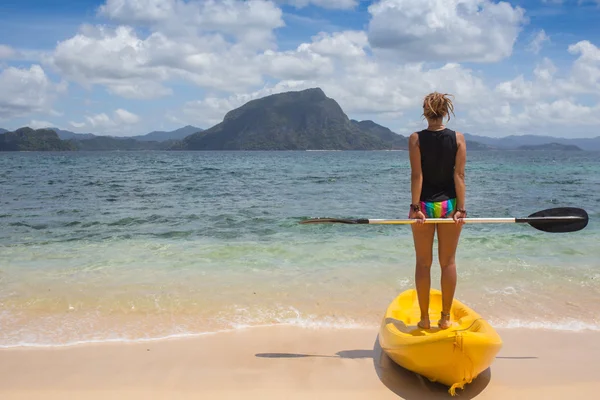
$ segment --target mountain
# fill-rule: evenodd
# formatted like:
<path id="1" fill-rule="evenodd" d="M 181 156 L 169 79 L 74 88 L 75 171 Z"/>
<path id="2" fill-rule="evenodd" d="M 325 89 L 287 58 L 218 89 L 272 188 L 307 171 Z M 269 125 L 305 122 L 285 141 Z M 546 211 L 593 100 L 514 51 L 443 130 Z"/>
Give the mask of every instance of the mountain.
<path id="1" fill-rule="evenodd" d="M 9 132 L 8 130 L 1 128 L 0 129 L 0 134 L 4 133 Z"/>
<path id="2" fill-rule="evenodd" d="M 523 145 L 516 148 L 519 150 L 551 150 L 572 151 L 582 151 L 582 149 L 577 146 L 573 145 L 567 145 L 553 142 L 555 143 L 542 144 L 540 145 Z"/>
<path id="3" fill-rule="evenodd" d="M 389 149 L 394 149 L 392 150 L 400 149 L 404 150 L 408 149 L 408 138 L 401 135 L 395 133 L 388 128 L 380 125 L 370 120 L 366 120 L 362 121 L 351 120 L 352 123 L 364 132 L 369 133 L 377 137 L 384 142 L 389 144 Z"/>
<path id="4" fill-rule="evenodd" d="M 500 149 L 516 149 L 522 146 L 535 146 L 553 143 L 568 145 L 573 145 L 589 151 L 596 151 L 600 150 L 600 136 L 593 138 L 576 138 L 572 139 L 533 135 L 512 135 L 500 138 L 493 138 L 465 133 L 465 139 L 468 141 L 475 141 Z"/>
<path id="5" fill-rule="evenodd" d="M 144 135 L 132 136 L 131 138 L 142 141 L 154 141 L 161 142 L 169 140 L 181 140 L 190 135 L 199 132 L 203 131 L 203 129 L 189 125 L 182 128 L 172 131 L 154 131 Z"/>
<path id="6" fill-rule="evenodd" d="M 476 150 L 493 150 L 496 149 L 492 146 L 478 142 L 471 140 L 467 140 L 465 137 L 467 151 Z"/>
<path id="7" fill-rule="evenodd" d="M 102 135 L 98 135 L 87 133 L 82 134 L 56 128 L 47 128 L 55 131 L 59 136 L 60 139 L 65 140 L 83 140 L 101 137 L 108 137 L 118 139 L 132 139 L 140 141 L 148 141 L 165 142 L 171 140 L 180 140 L 196 132 L 202 131 L 202 129 L 189 125 L 173 131 L 154 131 L 144 135 L 131 136 L 127 137 L 119 137 Z"/>
<path id="8" fill-rule="evenodd" d="M 55 131 L 48 129 L 42 129 L 34 130 L 28 127 L 24 127 L 12 132 L 8 132 L 0 134 L 0 151 L 70 151 L 75 150 L 75 146 L 70 142 L 61 140 Z"/>
<path id="9" fill-rule="evenodd" d="M 328 98 L 319 87 L 300 91 L 280 93 L 253 100 L 227 113 L 223 121 L 207 130 L 186 137 L 172 149 L 187 150 L 363 150 L 390 149 L 392 144 L 383 140 L 375 134 L 365 131 L 349 119 L 335 100 Z"/>
<path id="10" fill-rule="evenodd" d="M 90 133 L 79 134 L 81 133 L 76 133 L 69 131 L 63 130 L 56 128 L 52 127 L 50 128 L 46 128 L 55 131 L 58 135 L 60 139 L 65 140 L 81 140 L 90 139 L 98 136 L 95 135 Z"/>
<path id="11" fill-rule="evenodd" d="M 146 150 L 167 150 L 175 144 L 175 140 L 162 137 L 160 142 L 149 140 L 147 136 L 152 134 L 135 137 L 98 136 L 90 133 L 80 134 L 56 128 L 34 130 L 26 126 L 6 136 L 0 135 L 0 151 L 29 151 L 62 150 L 103 151 L 114 151 L 121 150 L 125 151 Z M 189 126 L 170 132 L 165 132 L 167 138 L 171 134 L 182 136 L 191 131 L 196 132 L 202 129 Z"/>

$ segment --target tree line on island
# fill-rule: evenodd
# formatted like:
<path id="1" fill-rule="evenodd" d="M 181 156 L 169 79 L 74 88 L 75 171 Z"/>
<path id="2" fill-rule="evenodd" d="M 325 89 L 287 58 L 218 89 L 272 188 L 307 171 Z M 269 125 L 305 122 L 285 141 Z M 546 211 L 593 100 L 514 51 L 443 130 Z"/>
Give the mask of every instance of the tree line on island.
<path id="1" fill-rule="evenodd" d="M 372 121 L 358 121 L 349 118 L 335 100 L 326 96 L 319 87 L 300 91 L 293 91 L 271 95 L 250 101 L 226 114 L 222 122 L 206 130 L 191 125 L 171 132 L 155 131 L 142 136 L 121 137 L 80 134 L 54 128 L 34 129 L 24 127 L 12 132 L 0 128 L 0 151 L 85 151 L 184 150 L 408 150 L 408 138 Z M 600 150 L 600 137 L 592 139 L 562 139 L 530 135 L 509 137 L 497 139 L 465 134 L 469 150 L 518 149 L 582 150 L 575 141 L 579 140 L 587 150 Z"/>

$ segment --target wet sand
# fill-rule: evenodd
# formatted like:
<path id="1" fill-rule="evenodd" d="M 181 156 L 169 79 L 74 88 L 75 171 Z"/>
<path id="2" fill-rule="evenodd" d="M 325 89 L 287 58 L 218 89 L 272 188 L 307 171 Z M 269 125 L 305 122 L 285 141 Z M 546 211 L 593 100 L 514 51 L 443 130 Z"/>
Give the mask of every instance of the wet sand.
<path id="1" fill-rule="evenodd" d="M 452 398 L 444 386 L 432 383 L 399 367 L 383 354 L 377 343 L 377 329 L 311 329 L 289 326 L 271 326 L 224 332 L 196 337 L 132 343 L 104 343 L 45 348 L 13 348 L 0 350 L 0 399 L 27 399 L 208 399 L 431 399 Z M 520 329 L 499 330 L 505 344 L 491 367 L 458 394 L 457 399 L 563 399 L 570 395 L 579 398 L 595 396 L 600 389 L 597 373 L 600 369 L 600 332 L 576 332 Z"/>

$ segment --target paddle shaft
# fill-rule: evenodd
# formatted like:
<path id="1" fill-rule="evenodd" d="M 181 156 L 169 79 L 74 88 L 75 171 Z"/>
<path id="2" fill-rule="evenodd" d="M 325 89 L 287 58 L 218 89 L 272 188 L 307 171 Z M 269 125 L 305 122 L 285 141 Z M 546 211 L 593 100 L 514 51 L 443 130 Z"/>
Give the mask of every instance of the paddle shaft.
<path id="1" fill-rule="evenodd" d="M 538 217 L 516 218 L 464 218 L 463 220 L 466 224 L 489 223 L 515 223 L 546 222 L 550 223 L 576 221 L 580 220 L 582 217 L 572 216 L 559 216 L 555 217 Z M 413 224 L 419 222 L 419 220 L 413 219 L 358 219 L 355 223 L 362 224 Z M 455 223 L 452 218 L 426 218 L 424 223 L 428 224 L 445 223 Z"/>
<path id="2" fill-rule="evenodd" d="M 589 217 L 586 211 L 580 208 L 566 207 L 560 207 L 539 211 L 524 218 L 466 218 L 462 219 L 464 223 L 469 224 L 496 223 L 502 223 L 506 224 L 515 223 L 527 223 L 534 228 L 541 231 L 554 233 L 573 232 L 583 229 L 587 226 Z M 325 223 L 360 224 L 385 224 L 394 225 L 419 223 L 420 221 L 416 219 L 369 219 L 365 218 L 353 219 L 322 218 L 304 220 L 299 223 L 304 224 Z M 450 224 L 456 222 L 451 218 L 426 218 L 424 223 L 429 224 Z"/>

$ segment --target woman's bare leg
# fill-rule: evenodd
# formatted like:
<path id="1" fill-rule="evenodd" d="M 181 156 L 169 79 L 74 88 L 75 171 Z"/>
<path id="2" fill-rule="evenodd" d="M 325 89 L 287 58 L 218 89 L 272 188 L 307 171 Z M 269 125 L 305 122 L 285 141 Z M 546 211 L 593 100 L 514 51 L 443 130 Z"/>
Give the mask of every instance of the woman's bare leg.
<path id="1" fill-rule="evenodd" d="M 443 314 L 439 322 L 440 328 L 447 329 L 451 324 L 449 315 L 454 297 L 457 279 L 455 256 L 462 228 L 462 226 L 457 224 L 437 224 L 438 244 L 438 251 L 439 261 L 441 268 L 442 311 Z"/>
<path id="2" fill-rule="evenodd" d="M 418 325 L 424 329 L 430 329 L 429 312 L 429 298 L 431 281 L 430 272 L 433 257 L 432 252 L 435 230 L 435 224 L 412 224 L 412 228 L 416 257 L 415 283 L 421 314 L 421 320 Z"/>

